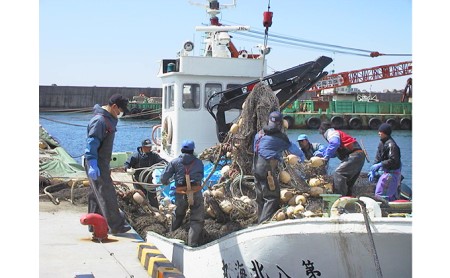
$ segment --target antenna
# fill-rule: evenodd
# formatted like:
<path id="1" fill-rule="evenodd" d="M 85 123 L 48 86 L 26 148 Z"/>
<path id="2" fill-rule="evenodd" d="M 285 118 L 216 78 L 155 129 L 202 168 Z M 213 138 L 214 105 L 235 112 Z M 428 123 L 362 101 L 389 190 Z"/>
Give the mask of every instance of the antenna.
<path id="1" fill-rule="evenodd" d="M 211 22 L 213 22 L 213 19 L 217 18 L 217 15 L 220 14 L 220 10 L 223 9 L 227 8 L 236 7 L 236 0 L 232 0 L 232 4 L 220 4 L 219 1 L 215 0 L 208 0 L 209 4 L 207 5 L 190 1 L 188 2 L 193 5 L 198 6 L 205 8 L 210 17 Z M 218 25 L 216 24 L 211 24 L 214 25 Z"/>

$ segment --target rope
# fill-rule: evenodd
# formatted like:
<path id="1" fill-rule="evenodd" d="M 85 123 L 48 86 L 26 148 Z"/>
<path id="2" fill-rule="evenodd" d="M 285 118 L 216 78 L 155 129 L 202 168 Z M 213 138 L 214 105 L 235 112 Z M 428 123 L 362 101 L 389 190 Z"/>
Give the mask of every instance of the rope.
<path id="1" fill-rule="evenodd" d="M 165 168 L 167 164 L 164 160 L 160 162 L 156 163 L 149 167 L 145 167 L 134 169 L 137 170 L 142 170 L 136 178 L 133 174 L 133 178 L 135 180 L 131 183 L 136 184 L 143 185 L 150 188 L 145 188 L 149 191 L 155 192 L 157 187 L 161 186 L 161 184 L 157 184 L 151 183 L 152 181 L 152 175 L 154 170 L 157 169 L 163 169 Z"/>
<path id="2" fill-rule="evenodd" d="M 124 270 L 128 275 L 130 278 L 134 278 L 134 275 L 130 274 L 129 272 L 119 260 L 115 257 L 114 253 L 110 252 L 103 244 L 102 240 L 100 239 L 98 239 L 98 241 L 101 245 L 108 253 L 109 255 L 113 257 L 116 261 Z"/>
<path id="3" fill-rule="evenodd" d="M 211 176 L 212 176 L 216 169 L 219 162 L 220 162 L 221 158 L 222 149 L 223 145 L 221 143 L 218 152 L 217 158 L 212 169 L 211 170 L 209 174 L 202 184 L 202 187 L 208 182 Z"/>
<path id="4" fill-rule="evenodd" d="M 373 237 L 369 223 L 369 219 L 368 217 L 365 203 L 360 200 L 359 200 L 355 202 L 359 205 L 361 210 L 364 217 L 365 224 L 369 238 L 371 244 L 373 257 L 374 257 L 374 261 L 377 272 L 377 277 L 382 278 L 383 277 L 382 273 L 381 268 L 376 250 L 374 241 Z"/>
<path id="5" fill-rule="evenodd" d="M 40 116 L 39 117 L 39 118 L 54 122 L 65 124 L 75 126 L 82 127 L 86 127 L 86 125 L 73 124 L 65 122 L 54 120 L 46 117 Z"/>
<path id="6" fill-rule="evenodd" d="M 230 190 L 232 197 L 241 197 L 245 195 L 246 195 L 250 198 L 249 194 L 244 194 L 244 192 L 242 190 L 242 180 L 244 180 L 246 181 L 248 185 L 247 187 L 249 191 L 252 190 L 254 190 L 254 176 L 252 175 L 247 175 L 243 176 L 239 175 L 240 176 L 237 176 L 232 180 L 229 189 L 230 187 Z M 238 183 L 239 181 L 239 185 L 240 195 L 236 193 L 234 189 Z M 256 197 L 256 192 L 255 195 Z"/>
<path id="7" fill-rule="evenodd" d="M 45 187 L 43 191 L 44 191 L 45 195 L 49 196 L 51 200 L 55 205 L 59 205 L 60 203 L 59 199 L 54 197 L 49 191 L 48 193 L 48 189 L 58 186 L 59 186 L 66 183 L 67 182 L 61 182 L 56 184 L 50 185 Z"/>

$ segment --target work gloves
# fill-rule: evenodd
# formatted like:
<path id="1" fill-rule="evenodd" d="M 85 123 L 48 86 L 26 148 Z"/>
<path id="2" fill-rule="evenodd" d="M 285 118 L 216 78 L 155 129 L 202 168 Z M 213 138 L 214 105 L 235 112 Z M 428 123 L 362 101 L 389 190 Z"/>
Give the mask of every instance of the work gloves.
<path id="1" fill-rule="evenodd" d="M 97 164 L 97 160 L 95 159 L 93 159 L 88 161 L 89 166 L 88 173 L 89 178 L 91 178 L 93 180 L 97 180 L 98 176 L 100 176 L 100 171 Z"/>
<path id="2" fill-rule="evenodd" d="M 376 164 L 375 164 L 370 167 L 370 171 L 368 175 L 369 180 L 370 182 L 374 182 L 377 175 L 377 171 L 381 168 L 382 168 L 382 164 L 381 162 Z"/>
<path id="3" fill-rule="evenodd" d="M 381 162 L 379 163 L 375 164 L 371 166 L 370 171 L 374 172 L 378 171 L 382 166 L 382 163 Z"/>

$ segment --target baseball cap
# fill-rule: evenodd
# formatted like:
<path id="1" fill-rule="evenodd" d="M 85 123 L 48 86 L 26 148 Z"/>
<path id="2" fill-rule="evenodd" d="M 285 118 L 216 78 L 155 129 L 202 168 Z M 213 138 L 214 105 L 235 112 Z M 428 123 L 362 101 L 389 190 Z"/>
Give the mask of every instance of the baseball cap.
<path id="1" fill-rule="evenodd" d="M 109 105 L 111 105 L 115 104 L 121 109 L 122 109 L 125 114 L 129 112 L 128 108 L 127 107 L 128 103 L 128 99 L 119 94 L 115 94 L 111 96 L 109 100 Z"/>
<path id="2" fill-rule="evenodd" d="M 190 151 L 195 149 L 195 143 L 191 140 L 184 140 L 181 145 L 182 149 L 182 150 L 186 150 Z"/>
<path id="3" fill-rule="evenodd" d="M 146 139 L 142 141 L 142 146 L 151 147 L 152 145 L 151 140 L 150 139 Z"/>
<path id="4" fill-rule="evenodd" d="M 282 114 L 280 114 L 282 113 L 278 111 L 274 111 L 270 113 L 269 117 L 269 121 L 271 122 L 278 123 L 282 122 L 283 118 Z"/>
<path id="5" fill-rule="evenodd" d="M 308 140 L 308 138 L 306 134 L 300 134 L 297 139 L 297 141 L 306 140 Z"/>

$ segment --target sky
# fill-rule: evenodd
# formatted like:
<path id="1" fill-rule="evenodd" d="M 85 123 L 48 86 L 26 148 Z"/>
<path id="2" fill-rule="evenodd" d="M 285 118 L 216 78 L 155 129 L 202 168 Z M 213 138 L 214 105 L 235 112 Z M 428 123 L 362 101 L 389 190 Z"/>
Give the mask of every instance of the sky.
<path id="1" fill-rule="evenodd" d="M 3 248 L 8 251 L 8 257 L 2 266 L 2 273 L 12 273 L 28 277 L 39 277 L 39 220 L 37 190 L 38 155 L 37 149 L 39 118 L 39 85 L 160 87 L 156 76 L 159 59 L 173 58 L 186 40 L 200 44 L 200 36 L 194 32 L 194 26 L 208 23 L 208 17 L 202 9 L 183 0 L 110 0 L 106 1 L 92 0 L 17 0 L 0 2 L 0 26 L 1 30 L 0 59 L 2 103 L 2 161 L 4 197 L 0 203 L 4 216 L 4 229 L 0 230 Z M 275 44 L 268 60 L 269 67 L 279 70 L 325 55 L 335 59 L 332 64 L 336 72 L 366 68 L 414 59 L 413 72 L 414 85 L 413 164 L 414 208 L 413 246 L 414 274 L 418 277 L 441 277 L 448 272 L 448 259 L 438 250 L 449 250 L 448 230 L 443 225 L 448 213 L 448 179 L 445 174 L 448 170 L 446 161 L 450 154 L 445 146 L 449 97 L 446 67 L 450 64 L 448 45 L 449 8 L 445 1 L 427 1 L 387 0 L 272 0 L 270 4 L 274 17 L 268 34 L 281 34 L 323 43 L 389 53 L 413 53 L 413 57 L 390 57 L 366 58 L 304 49 L 280 48 Z M 262 31 L 262 14 L 267 8 L 267 1 L 239 0 L 237 8 L 224 10 L 220 20 L 225 24 L 240 23 Z M 399 77 L 391 79 L 399 84 L 377 85 L 385 81 L 371 82 L 372 90 L 390 88 L 403 88 L 406 81 Z M 243 41 L 248 49 L 260 42 Z M 25 268 L 22 259 L 28 259 Z M 232 2 L 223 0 L 222 5 Z"/>
<path id="2" fill-rule="evenodd" d="M 116 0 L 40 0 L 39 8 L 39 85 L 47 85 L 129 87 L 161 87 L 158 76 L 159 61 L 164 58 L 174 58 L 186 40 L 194 41 L 194 54 L 201 54 L 203 33 L 195 31 L 195 26 L 209 24 L 209 17 L 204 8 L 208 1 L 196 0 L 197 6 L 186 0 L 169 1 L 155 0 L 120 1 Z M 371 59 L 366 52 L 357 52 L 361 56 L 339 53 L 347 50 L 340 48 L 315 49 L 311 47 L 286 45 L 273 40 L 280 40 L 272 36 L 287 36 L 292 38 L 343 47 L 390 54 L 412 54 L 412 4 L 410 0 L 377 0 L 375 5 L 371 0 L 324 1 L 286 0 L 271 0 L 270 9 L 273 13 L 273 23 L 269 30 L 269 45 L 272 49 L 267 58 L 268 74 L 316 59 L 322 55 L 331 57 L 333 61 L 326 69 L 329 73 L 356 70 L 412 60 L 412 56 L 383 56 Z M 251 0 L 236 0 L 237 5 L 222 10 L 218 17 L 223 25 L 249 25 L 251 30 L 263 32 L 263 12 L 268 10 L 269 1 Z M 408 75 L 379 81 L 360 84 L 355 87 L 369 91 L 381 91 L 385 89 L 404 89 Z M 262 38 L 254 38 L 239 34 L 232 34 L 234 43 L 239 50 L 256 51 L 255 45 L 264 43 Z M 233 0 L 222 0 L 220 4 L 231 4 Z"/>

